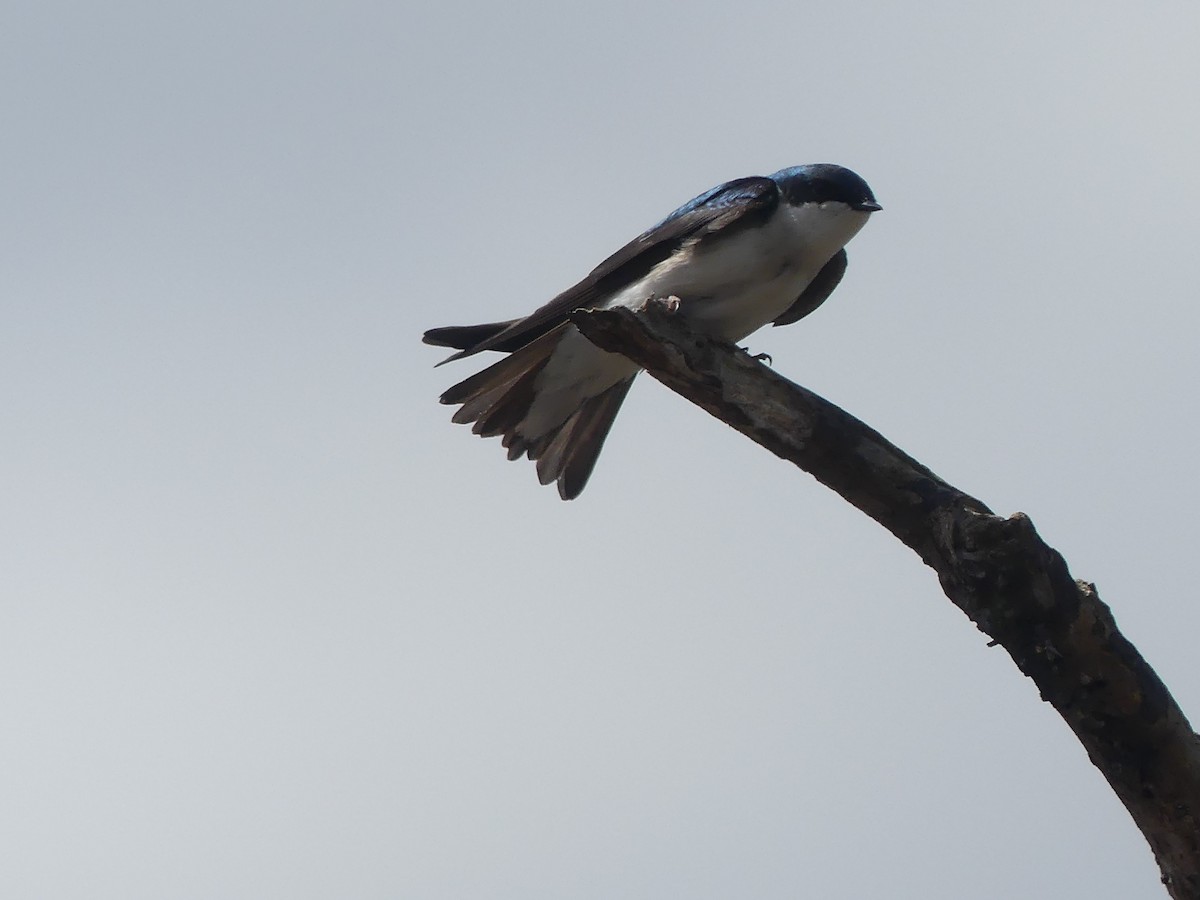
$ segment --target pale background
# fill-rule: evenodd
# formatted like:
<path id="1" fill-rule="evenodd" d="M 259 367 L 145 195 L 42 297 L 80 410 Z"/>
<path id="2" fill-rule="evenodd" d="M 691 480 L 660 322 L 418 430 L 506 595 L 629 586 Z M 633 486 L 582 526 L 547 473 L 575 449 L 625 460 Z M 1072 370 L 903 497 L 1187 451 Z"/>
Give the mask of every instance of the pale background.
<path id="1" fill-rule="evenodd" d="M 449 418 L 436 395 L 475 366 L 432 367 L 441 353 L 418 343 L 423 328 L 515 316 L 541 303 L 684 200 L 720 181 L 803 162 L 838 161 L 863 174 L 885 207 L 851 245 L 847 281 L 811 320 L 750 339 L 782 372 L 858 415 L 952 482 L 1006 514 L 1021 509 L 1100 593 L 1193 718 L 1200 717 L 1195 566 L 1200 188 L 1200 8 L 1194 3 L 610 3 L 126 2 L 9 4 L 0 21 L 0 591 L 0 893 L 11 898 L 1058 898 L 1163 898 L 1149 849 L 1069 731 L 1006 657 L 946 601 L 915 555 L 827 490 L 646 378 L 638 380 L 585 495 L 571 505 Z"/>

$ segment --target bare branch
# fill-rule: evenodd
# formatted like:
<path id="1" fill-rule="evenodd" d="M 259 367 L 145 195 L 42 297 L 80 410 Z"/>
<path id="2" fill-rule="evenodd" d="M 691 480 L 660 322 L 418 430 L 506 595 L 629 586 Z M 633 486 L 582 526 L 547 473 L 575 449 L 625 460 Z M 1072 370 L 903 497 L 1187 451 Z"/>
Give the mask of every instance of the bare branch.
<path id="1" fill-rule="evenodd" d="M 946 595 L 1009 655 L 1065 720 L 1148 839 L 1171 897 L 1200 900 L 1200 740 L 1158 676 L 1123 635 L 1092 584 L 1074 580 L 1060 554 L 1041 540 L 1028 516 L 997 517 L 980 501 L 953 487 L 848 413 L 770 370 L 736 348 L 692 333 L 663 301 L 652 301 L 636 313 L 626 309 L 575 311 L 571 320 L 595 344 L 637 362 L 663 383 L 777 455 L 796 464 L 884 526 L 935 570 Z"/>

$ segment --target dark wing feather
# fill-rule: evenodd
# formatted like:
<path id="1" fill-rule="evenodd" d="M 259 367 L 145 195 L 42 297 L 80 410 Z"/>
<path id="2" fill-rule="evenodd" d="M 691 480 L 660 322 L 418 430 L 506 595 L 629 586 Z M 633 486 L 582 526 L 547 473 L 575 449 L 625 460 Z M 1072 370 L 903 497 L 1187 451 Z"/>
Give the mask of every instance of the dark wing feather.
<path id="1" fill-rule="evenodd" d="M 422 339 L 426 344 L 463 350 L 490 339 L 519 320 L 509 320 L 509 321 L 466 326 L 449 326 L 430 329 L 425 332 Z"/>
<path id="2" fill-rule="evenodd" d="M 575 309 L 597 305 L 623 288 L 645 276 L 689 241 L 701 240 L 716 233 L 759 224 L 773 212 L 779 201 L 779 186 L 769 178 L 751 177 L 732 181 L 706 192 L 678 209 L 665 219 L 627 244 L 600 264 L 580 282 L 563 292 L 525 318 L 480 326 L 454 326 L 430 330 L 425 336 L 425 343 L 459 348 L 460 352 L 448 357 L 447 362 L 488 350 L 512 351 L 556 328 Z M 468 339 L 479 337 L 478 342 L 468 343 Z"/>
<path id="3" fill-rule="evenodd" d="M 794 303 L 787 310 L 774 320 L 773 326 L 781 326 L 791 324 L 808 315 L 825 302 L 841 281 L 847 268 L 847 254 L 843 249 L 838 251 L 818 273 Z"/>

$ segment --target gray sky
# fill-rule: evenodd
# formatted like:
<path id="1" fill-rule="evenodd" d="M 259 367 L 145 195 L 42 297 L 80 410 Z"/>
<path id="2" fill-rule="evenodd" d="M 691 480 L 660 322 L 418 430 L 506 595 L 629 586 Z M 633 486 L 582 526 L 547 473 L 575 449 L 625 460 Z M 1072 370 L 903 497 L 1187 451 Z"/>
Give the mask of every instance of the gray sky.
<path id="1" fill-rule="evenodd" d="M 27 3 L 0 22 L 0 400 L 5 436 L 0 446 L 0 868 L 6 896 L 29 898 L 858 898 L 1165 897 L 1145 842 L 1064 725 L 1007 658 L 950 605 L 916 557 L 827 490 L 646 378 L 634 387 L 584 497 L 570 504 L 450 418 L 435 397 L 473 364 L 432 369 L 440 353 L 417 343 L 423 328 L 515 316 L 543 302 L 684 200 L 720 181 L 803 162 L 838 161 L 865 176 L 885 208 L 850 245 L 851 271 L 831 302 L 802 324 L 751 338 L 780 371 L 858 415 L 952 482 L 1005 513 L 1022 509 L 1100 594 L 1194 720 L 1200 713 L 1194 598 L 1197 284 L 1200 279 L 1196 4 L 878 3 L 394 4 L 390 3 Z"/>

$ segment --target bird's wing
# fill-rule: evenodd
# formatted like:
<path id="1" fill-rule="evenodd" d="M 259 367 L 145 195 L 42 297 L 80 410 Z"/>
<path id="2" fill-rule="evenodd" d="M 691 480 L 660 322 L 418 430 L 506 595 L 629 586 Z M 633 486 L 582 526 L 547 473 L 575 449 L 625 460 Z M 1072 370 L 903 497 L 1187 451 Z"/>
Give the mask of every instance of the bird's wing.
<path id="1" fill-rule="evenodd" d="M 781 326 L 791 324 L 806 316 L 827 300 L 844 276 L 847 266 L 847 257 L 845 249 L 841 249 L 822 268 L 792 305 L 773 321 L 773 326 Z"/>
<path id="2" fill-rule="evenodd" d="M 779 204 L 779 188 L 775 182 L 766 177 L 750 177 L 727 182 L 693 199 L 602 262 L 580 282 L 560 294 L 525 318 L 486 326 L 469 326 L 432 329 L 423 337 L 426 343 L 460 347 L 461 351 L 444 361 L 448 362 L 486 350 L 514 350 L 559 326 L 574 309 L 594 306 L 644 277 L 688 242 L 701 240 L 716 234 L 761 224 Z M 479 329 L 480 340 L 468 344 L 472 329 Z"/>

